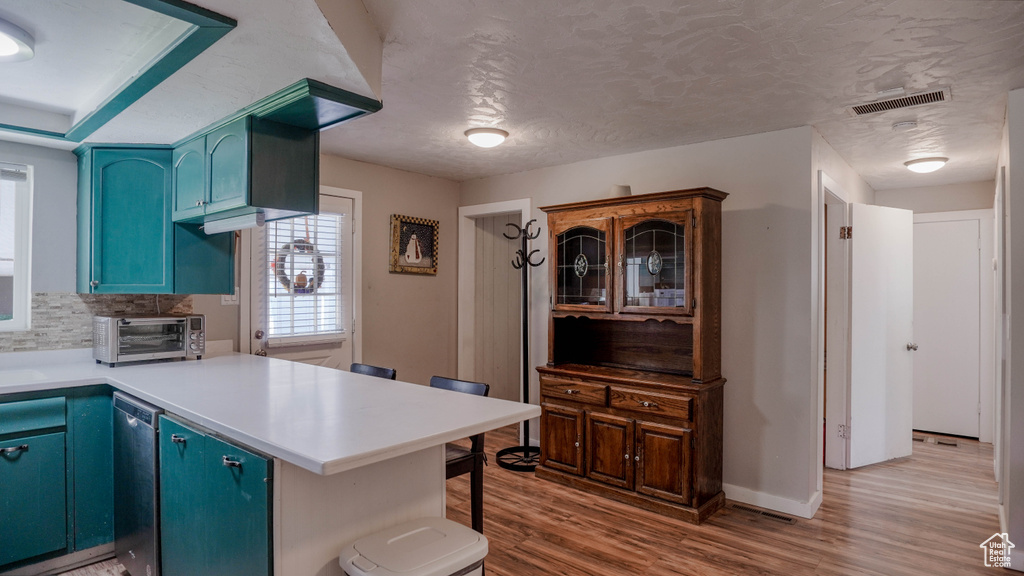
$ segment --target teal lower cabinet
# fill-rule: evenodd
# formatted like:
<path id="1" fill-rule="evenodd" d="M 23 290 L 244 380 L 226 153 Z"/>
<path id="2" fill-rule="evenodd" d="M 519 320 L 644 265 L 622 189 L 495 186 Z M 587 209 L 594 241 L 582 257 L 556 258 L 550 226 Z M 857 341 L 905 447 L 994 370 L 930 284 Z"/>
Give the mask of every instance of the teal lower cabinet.
<path id="1" fill-rule="evenodd" d="M 72 389 L 10 395 L 0 398 L 0 574 L 13 568 L 53 560 L 65 555 L 109 544 L 113 541 L 112 407 L 110 387 L 105 385 Z"/>
<path id="2" fill-rule="evenodd" d="M 269 576 L 273 573 L 271 535 L 272 462 L 266 458 L 209 435 L 195 427 L 161 415 L 159 429 L 161 539 L 162 576 L 190 576 L 198 574 L 216 574 L 220 576 Z"/>
<path id="3" fill-rule="evenodd" d="M 0 529 L 0 571 L 4 565 L 48 553 L 67 550 L 67 520 L 65 472 L 65 432 L 57 432 L 16 438 L 0 442 Z"/>

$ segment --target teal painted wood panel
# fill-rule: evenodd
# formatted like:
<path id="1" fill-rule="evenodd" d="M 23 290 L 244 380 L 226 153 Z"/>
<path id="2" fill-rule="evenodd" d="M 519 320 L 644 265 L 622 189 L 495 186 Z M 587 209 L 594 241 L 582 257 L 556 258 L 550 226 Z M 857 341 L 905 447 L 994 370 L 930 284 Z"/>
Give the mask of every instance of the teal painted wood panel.
<path id="1" fill-rule="evenodd" d="M 210 492 L 207 485 L 205 453 L 207 437 L 200 432 L 161 415 L 159 422 L 160 501 L 161 555 L 162 576 L 193 576 L 201 574 L 214 574 L 205 568 L 209 563 L 207 551 L 210 545 L 206 537 L 207 529 L 213 510 L 206 495 Z M 184 442 L 172 442 L 172 435 L 178 435 Z"/>
<path id="2" fill-rule="evenodd" d="M 0 404 L 0 436 L 10 434 L 66 426 L 66 405 L 64 397 L 53 397 Z"/>
<path id="3" fill-rule="evenodd" d="M 175 279 L 174 294 L 234 294 L 235 280 L 235 232 L 207 235 L 196 225 L 186 224 L 175 224 Z"/>
<path id="4" fill-rule="evenodd" d="M 91 184 L 92 150 L 85 150 L 79 155 L 78 162 L 77 223 L 77 258 L 76 291 L 80 293 L 87 293 L 91 292 L 90 283 L 92 279 L 91 236 L 92 199 Z"/>
<path id="5" fill-rule="evenodd" d="M 243 117 L 208 134 L 206 138 L 206 149 L 207 159 L 206 166 L 209 185 L 209 203 L 206 207 L 207 216 L 221 211 L 248 205 L 250 184 L 249 173 L 250 162 L 249 117 Z"/>
<path id="6" fill-rule="evenodd" d="M 210 563 L 205 573 L 221 576 L 267 576 L 271 575 L 269 496 L 271 467 L 265 458 L 212 437 L 208 437 L 206 449 L 208 493 L 204 505 L 210 512 L 206 525 L 208 531 L 207 540 L 211 548 Z M 224 458 L 237 462 L 240 466 L 227 466 Z"/>
<path id="7" fill-rule="evenodd" d="M 205 167 L 206 161 L 206 139 L 201 137 L 175 148 L 172 155 L 173 177 L 173 199 L 172 218 L 173 222 L 194 221 L 201 221 L 205 210 L 204 204 L 208 199 L 208 190 Z"/>
<path id="8" fill-rule="evenodd" d="M 68 443 L 70 448 L 68 458 L 73 468 L 73 494 L 71 514 L 74 534 L 73 550 L 82 550 L 108 543 L 113 541 L 113 517 L 114 501 L 113 478 L 113 411 L 110 387 L 100 387 L 77 392 L 69 400 L 68 412 L 70 422 Z"/>
<path id="9" fill-rule="evenodd" d="M 254 117 L 251 122 L 251 204 L 265 209 L 271 213 L 273 208 L 309 214 L 318 213 L 319 201 L 319 132 Z"/>
<path id="10" fill-rule="evenodd" d="M 92 182 L 92 281 L 99 283 L 91 288 L 92 293 L 171 293 L 173 289 L 173 231 L 170 219 L 171 203 L 171 149 L 97 149 L 93 151 Z"/>
<path id="11" fill-rule="evenodd" d="M 67 549 L 67 522 L 65 468 L 65 432 L 0 441 L 0 450 L 11 447 L 28 446 L 27 450 L 0 455 L 0 538 L 0 566 L 39 555 Z"/>

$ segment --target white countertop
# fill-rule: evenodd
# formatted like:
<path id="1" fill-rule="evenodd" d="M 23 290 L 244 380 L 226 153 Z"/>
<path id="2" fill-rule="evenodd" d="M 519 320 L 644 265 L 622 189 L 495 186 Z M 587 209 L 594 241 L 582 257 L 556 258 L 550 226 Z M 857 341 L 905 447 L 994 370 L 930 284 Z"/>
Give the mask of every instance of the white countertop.
<path id="1" fill-rule="evenodd" d="M 106 367 L 77 351 L 77 355 L 41 352 L 0 355 L 0 401 L 5 394 L 107 384 L 257 450 L 319 474 L 330 475 L 540 416 L 539 406 L 457 393 L 288 361 L 238 354 L 200 360 Z"/>

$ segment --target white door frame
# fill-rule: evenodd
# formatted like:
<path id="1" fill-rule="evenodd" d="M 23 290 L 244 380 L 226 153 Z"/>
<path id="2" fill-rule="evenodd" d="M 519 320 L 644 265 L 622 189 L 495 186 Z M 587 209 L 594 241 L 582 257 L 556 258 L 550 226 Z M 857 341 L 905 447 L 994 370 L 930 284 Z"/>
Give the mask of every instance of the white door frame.
<path id="1" fill-rule="evenodd" d="M 821 224 L 819 234 L 819 349 L 818 368 L 819 410 L 817 455 L 824 453 L 824 465 L 820 457 L 816 458 L 820 466 L 843 470 L 847 468 L 848 440 L 839 436 L 840 426 L 849 426 L 849 329 L 849 246 L 840 240 L 839 230 L 849 222 L 849 204 L 845 193 L 839 185 L 824 172 L 819 171 L 819 212 Z M 828 404 L 825 405 L 825 378 L 826 360 L 828 364 Z M 826 233 L 831 240 L 826 251 Z M 823 474 L 821 469 L 817 481 L 822 482 Z M 826 210 L 830 216 L 826 224 Z M 826 358 L 826 340 L 829 353 Z M 825 274 L 827 268 L 832 274 Z M 823 435 L 821 430 L 827 425 Z"/>
<path id="2" fill-rule="evenodd" d="M 458 298 L 457 373 L 459 379 L 474 380 L 475 370 L 475 282 L 475 260 L 476 248 L 475 219 L 514 213 L 520 213 L 520 226 L 525 226 L 531 215 L 531 202 L 529 198 L 515 200 L 459 207 Z M 522 355 L 526 351 L 521 349 L 519 366 L 520 401 L 523 401 L 521 388 L 522 376 Z M 520 326 L 520 342 L 522 337 Z"/>
<path id="3" fill-rule="evenodd" d="M 332 196 L 352 199 L 353 205 L 352 232 L 353 261 L 352 272 L 352 315 L 351 330 L 352 356 L 353 362 L 362 362 L 361 320 L 362 298 L 362 223 L 363 195 L 361 191 L 325 186 L 321 185 L 319 191 L 320 195 Z M 251 346 L 251 289 L 242 289 L 239 295 L 240 312 L 239 325 L 239 352 L 253 354 Z M 252 246 L 251 237 L 252 229 L 241 230 L 240 258 L 241 285 L 248 287 L 251 276 L 251 264 Z"/>
<path id="4" fill-rule="evenodd" d="M 966 221 L 977 221 L 979 226 L 979 279 L 980 283 L 979 330 L 979 402 L 980 406 L 979 435 L 979 442 L 992 442 L 994 438 L 995 422 L 995 366 L 994 339 L 995 331 L 993 314 L 994 306 L 994 274 L 993 267 L 994 209 L 989 209 L 914 214 L 914 223 Z"/>

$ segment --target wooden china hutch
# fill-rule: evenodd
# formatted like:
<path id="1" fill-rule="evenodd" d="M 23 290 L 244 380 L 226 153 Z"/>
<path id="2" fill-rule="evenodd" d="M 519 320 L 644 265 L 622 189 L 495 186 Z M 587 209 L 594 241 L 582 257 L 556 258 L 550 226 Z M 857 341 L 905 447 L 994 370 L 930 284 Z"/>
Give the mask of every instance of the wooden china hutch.
<path id="1" fill-rule="evenodd" d="M 721 374 L 721 203 L 728 194 L 709 188 L 702 188 L 576 203 L 540 208 L 548 214 L 551 307 L 547 366 L 539 367 L 541 399 L 541 458 L 536 475 L 698 524 L 724 504 L 722 488 L 722 423 L 724 379 Z"/>

